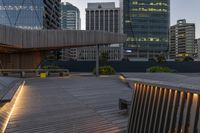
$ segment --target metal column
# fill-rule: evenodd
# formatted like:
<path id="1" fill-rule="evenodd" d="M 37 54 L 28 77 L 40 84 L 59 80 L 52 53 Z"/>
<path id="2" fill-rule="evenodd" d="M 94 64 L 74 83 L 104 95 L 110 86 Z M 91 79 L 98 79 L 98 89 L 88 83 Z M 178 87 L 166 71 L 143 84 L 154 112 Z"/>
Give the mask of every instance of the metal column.
<path id="1" fill-rule="evenodd" d="M 99 76 L 99 45 L 97 43 L 96 48 L 96 76 Z"/>

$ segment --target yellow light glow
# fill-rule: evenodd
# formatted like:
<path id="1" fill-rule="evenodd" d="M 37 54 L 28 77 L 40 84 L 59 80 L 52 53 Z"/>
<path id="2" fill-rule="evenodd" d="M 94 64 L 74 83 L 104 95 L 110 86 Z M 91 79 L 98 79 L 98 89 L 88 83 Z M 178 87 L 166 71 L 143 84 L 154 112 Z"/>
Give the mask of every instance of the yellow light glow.
<path id="1" fill-rule="evenodd" d="M 5 131 L 11 116 L 13 112 L 19 97 L 21 93 L 25 83 L 24 81 L 23 84 L 20 86 L 18 96 L 17 94 L 16 100 L 15 100 L 12 108 L 7 118 L 6 119 L 5 123 L 3 124 L 2 133 L 6 132 Z"/>
<path id="2" fill-rule="evenodd" d="M 119 77 L 120 80 L 124 81 L 125 79 L 125 77 L 121 75 Z"/>
<path id="3" fill-rule="evenodd" d="M 198 98 L 199 95 L 195 93 L 194 95 L 193 93 L 194 98 Z"/>
<path id="4" fill-rule="evenodd" d="M 135 82 L 134 87 L 135 89 L 137 85 L 137 84 Z"/>
<path id="5" fill-rule="evenodd" d="M 146 86 L 145 83 L 142 88 L 141 86 L 142 89 L 147 87 Z"/>

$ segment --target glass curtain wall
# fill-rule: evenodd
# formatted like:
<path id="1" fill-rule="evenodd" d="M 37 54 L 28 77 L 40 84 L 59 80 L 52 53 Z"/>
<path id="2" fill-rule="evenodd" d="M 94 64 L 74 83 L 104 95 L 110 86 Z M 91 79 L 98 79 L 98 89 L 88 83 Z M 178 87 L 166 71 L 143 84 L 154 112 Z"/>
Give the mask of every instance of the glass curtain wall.
<path id="1" fill-rule="evenodd" d="M 12 26 L 29 29 L 39 29 L 43 28 L 43 16 L 44 8 L 43 1 L 41 0 L 0 0 L 0 24 Z"/>
<path id="2" fill-rule="evenodd" d="M 123 4 L 124 14 L 124 31 L 128 36 L 127 42 L 125 45 L 125 51 L 128 51 L 132 56 L 137 57 L 146 58 L 150 58 L 157 54 L 164 53 L 166 53 L 168 49 L 168 40 L 170 15 L 169 8 L 170 10 L 170 5 L 169 0 L 124 0 Z"/>

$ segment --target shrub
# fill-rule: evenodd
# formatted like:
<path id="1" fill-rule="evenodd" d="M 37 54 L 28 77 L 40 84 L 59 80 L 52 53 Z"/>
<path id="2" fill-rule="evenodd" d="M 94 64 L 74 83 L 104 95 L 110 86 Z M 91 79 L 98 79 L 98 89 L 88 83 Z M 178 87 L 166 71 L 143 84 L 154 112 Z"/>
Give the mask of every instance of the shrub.
<path id="1" fill-rule="evenodd" d="M 103 66 L 99 68 L 99 74 L 102 75 L 114 75 L 116 73 L 113 67 L 109 66 Z M 96 69 L 95 70 L 94 68 L 93 73 L 96 74 Z"/>
<path id="2" fill-rule="evenodd" d="M 47 66 L 43 66 L 43 69 L 47 70 L 52 69 L 60 69 L 60 67 L 58 66 L 53 65 L 49 65 Z"/>
<path id="3" fill-rule="evenodd" d="M 188 56 L 184 58 L 183 61 L 188 62 L 193 61 L 195 60 L 191 57 Z"/>
<path id="4" fill-rule="evenodd" d="M 52 73 L 57 72 L 53 70 L 60 69 L 60 67 L 59 66 L 51 65 L 46 65 L 48 66 L 43 66 L 42 69 L 43 69 L 42 72 L 45 72 L 51 70 Z"/>
<path id="5" fill-rule="evenodd" d="M 168 67 L 154 66 L 149 68 L 148 67 L 147 72 L 157 73 L 161 72 L 162 73 L 169 73 L 173 71 L 169 68 Z"/>

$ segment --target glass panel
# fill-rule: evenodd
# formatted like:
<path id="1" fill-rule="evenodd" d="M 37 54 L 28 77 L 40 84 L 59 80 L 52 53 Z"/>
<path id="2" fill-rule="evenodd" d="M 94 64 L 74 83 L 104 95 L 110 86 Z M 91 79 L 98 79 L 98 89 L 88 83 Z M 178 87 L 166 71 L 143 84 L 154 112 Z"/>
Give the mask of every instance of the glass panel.
<path id="1" fill-rule="evenodd" d="M 35 0 L 0 0 L 0 18 L 0 23 L 3 24 L 15 26 L 23 28 L 41 28 L 43 24 L 42 22 L 43 18 L 43 1 Z M 10 20 L 10 24 L 9 22 L 8 20 Z"/>
<path id="2" fill-rule="evenodd" d="M 6 25 L 10 25 L 9 19 L 6 13 L 6 12 L 3 0 L 0 0 L 0 24 Z"/>

